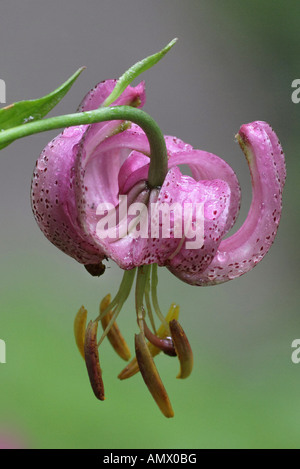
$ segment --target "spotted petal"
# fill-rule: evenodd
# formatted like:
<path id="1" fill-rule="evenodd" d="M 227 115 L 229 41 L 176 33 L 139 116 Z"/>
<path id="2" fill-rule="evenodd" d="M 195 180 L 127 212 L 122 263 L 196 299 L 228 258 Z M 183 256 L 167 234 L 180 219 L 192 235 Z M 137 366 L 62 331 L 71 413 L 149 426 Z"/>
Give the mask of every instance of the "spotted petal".
<path id="1" fill-rule="evenodd" d="M 247 217 L 241 228 L 232 236 L 222 241 L 210 265 L 202 272 L 195 274 L 180 273 L 172 269 L 173 273 L 186 282 L 196 285 L 212 285 L 230 280 L 245 274 L 260 262 L 269 250 L 274 240 L 278 227 L 281 215 L 282 203 L 282 191 L 284 186 L 286 174 L 283 151 L 277 136 L 268 124 L 259 120 L 242 126 L 237 136 L 238 141 L 247 158 L 252 180 L 253 196 L 251 206 Z"/>
<path id="2" fill-rule="evenodd" d="M 83 186 L 78 184 L 79 174 L 87 173 L 87 178 L 91 184 L 91 190 L 95 187 L 105 189 L 102 193 L 105 197 L 112 197 L 117 195 L 117 177 L 121 164 L 131 151 L 127 149 L 123 150 L 117 147 L 103 152 L 97 147 L 111 135 L 115 134 L 119 129 L 122 121 L 112 121 L 89 126 L 83 125 L 66 129 L 47 145 L 37 161 L 32 180 L 31 199 L 33 212 L 39 226 L 47 238 L 61 250 L 83 264 L 98 264 L 107 255 L 102 247 L 96 243 L 84 225 L 80 216 L 78 199 L 82 198 L 82 193 L 86 191 L 85 180 L 80 181 Z M 80 106 L 80 110 L 86 110 L 96 109 L 110 93 L 115 84 L 114 79 L 101 83 L 86 96 Z M 145 101 L 144 83 L 142 83 L 133 88 L 129 86 L 118 99 L 115 104 L 137 104 L 142 105 Z M 116 136 L 120 139 L 125 133 L 123 132 Z M 94 158 L 100 152 L 102 159 Z M 90 204 L 95 203 L 89 199 Z"/>

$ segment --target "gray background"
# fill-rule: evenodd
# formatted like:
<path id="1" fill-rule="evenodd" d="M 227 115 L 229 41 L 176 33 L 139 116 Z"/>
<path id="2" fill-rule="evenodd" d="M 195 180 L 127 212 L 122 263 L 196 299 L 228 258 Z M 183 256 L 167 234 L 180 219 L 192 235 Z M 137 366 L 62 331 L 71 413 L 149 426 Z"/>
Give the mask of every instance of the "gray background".
<path id="1" fill-rule="evenodd" d="M 36 447 L 179 447 L 298 446 L 299 437 L 299 368 L 290 361 L 292 339 L 300 337 L 299 304 L 299 182 L 299 107 L 291 102 L 291 82 L 299 76 L 299 1 L 280 1 L 120 0 L 99 1 L 93 0 L 0 0 L 0 76 L 7 84 L 7 102 L 39 97 L 54 89 L 83 64 L 87 67 L 70 92 L 51 115 L 73 112 L 87 91 L 100 80 L 117 77 L 138 60 L 160 49 L 174 37 L 180 38 L 173 50 L 155 67 L 144 74 L 147 92 L 146 111 L 156 119 L 164 133 L 174 135 L 198 148 L 210 151 L 224 158 L 236 171 L 242 187 L 243 201 L 238 226 L 244 221 L 251 199 L 251 186 L 248 168 L 234 137 L 241 125 L 254 120 L 268 120 L 279 135 L 287 157 L 288 175 L 281 226 L 272 250 L 261 264 L 244 277 L 214 288 L 197 288 L 184 285 L 162 269 L 160 273 L 160 298 L 164 312 L 173 301 L 181 304 L 182 321 L 195 350 L 195 372 L 188 382 L 175 381 L 177 367 L 162 357 L 161 372 L 172 395 L 177 419 L 172 425 L 162 419 L 140 381 L 122 384 L 114 377 L 122 366 L 112 355 L 110 348 L 104 344 L 105 363 L 110 397 L 100 410 L 86 384 L 86 375 L 73 344 L 72 321 L 77 308 L 84 303 L 95 317 L 100 298 L 117 289 L 122 273 L 113 265 L 100 281 L 91 278 L 75 262 L 58 251 L 42 236 L 31 214 L 29 195 L 30 181 L 34 163 L 41 150 L 56 132 L 31 137 L 15 143 L 0 153 L 0 212 L 1 272 L 0 338 L 7 341 L 8 363 L 0 367 L 0 429 L 13 428 L 25 445 Z M 129 342 L 136 327 L 132 301 L 120 320 Z M 101 430 L 100 421 L 108 431 Z"/>

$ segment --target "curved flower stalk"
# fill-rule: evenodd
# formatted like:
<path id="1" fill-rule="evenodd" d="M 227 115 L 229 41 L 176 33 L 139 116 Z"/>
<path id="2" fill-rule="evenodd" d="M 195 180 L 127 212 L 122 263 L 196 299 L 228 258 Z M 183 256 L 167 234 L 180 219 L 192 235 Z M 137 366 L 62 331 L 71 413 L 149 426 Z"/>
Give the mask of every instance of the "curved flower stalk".
<path id="1" fill-rule="evenodd" d="M 192 285 L 206 286 L 225 282 L 240 276 L 252 269 L 267 253 L 275 238 L 281 214 L 282 192 L 285 180 L 284 155 L 276 134 L 267 123 L 258 121 L 242 126 L 236 137 L 247 159 L 252 179 L 253 197 L 249 213 L 242 227 L 233 235 L 224 239 L 236 221 L 240 205 L 240 187 L 235 173 L 225 161 L 213 154 L 195 149 L 173 136 L 151 137 L 151 126 L 139 109 L 145 104 L 145 88 L 143 82 L 134 87 L 128 86 L 119 94 L 115 91 L 118 85 L 114 79 L 100 83 L 85 96 L 79 107 L 80 112 L 87 113 L 112 104 L 110 118 L 103 122 L 68 127 L 45 147 L 36 164 L 32 181 L 31 197 L 33 213 L 39 226 L 47 238 L 57 247 L 83 265 L 93 275 L 101 275 L 105 269 L 105 261 L 111 259 L 125 271 L 119 291 L 113 300 L 108 296 L 101 302 L 100 315 L 86 327 L 87 311 L 82 307 L 76 318 L 74 329 L 78 347 L 87 364 L 90 380 L 95 393 L 100 400 L 105 399 L 98 354 L 98 348 L 106 335 L 119 355 L 129 361 L 129 349 L 115 322 L 136 280 L 136 313 L 139 332 L 135 340 L 136 356 L 120 374 L 119 379 L 128 378 L 140 370 L 143 378 L 164 416 L 173 417 L 173 410 L 152 358 L 160 352 L 178 357 L 180 364 L 179 378 L 185 378 L 192 372 L 193 356 L 186 336 L 178 320 L 178 308 L 172 306 L 166 318 L 161 311 L 157 296 L 157 266 L 165 266 L 180 279 Z M 192 176 L 183 175 L 178 167 L 183 164 L 188 165 Z M 97 325 L 100 320 L 104 331 L 97 344 Z M 161 326 L 156 327 L 157 318 Z"/>

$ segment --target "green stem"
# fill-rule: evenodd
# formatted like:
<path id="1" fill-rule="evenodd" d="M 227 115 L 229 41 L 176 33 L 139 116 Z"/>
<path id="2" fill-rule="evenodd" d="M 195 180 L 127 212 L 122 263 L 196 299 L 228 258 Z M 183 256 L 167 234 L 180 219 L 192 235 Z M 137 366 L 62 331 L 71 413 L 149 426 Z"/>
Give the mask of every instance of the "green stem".
<path id="1" fill-rule="evenodd" d="M 116 308 L 110 321 L 104 331 L 98 343 L 98 347 L 100 346 L 104 339 L 106 337 L 110 330 L 117 318 L 121 310 L 123 305 L 122 304 L 118 304 Z"/>
<path id="2" fill-rule="evenodd" d="M 164 326 L 166 330 L 169 330 L 169 326 L 160 309 L 158 301 L 157 293 L 158 279 L 157 268 L 157 264 L 152 264 L 152 279 L 151 283 L 152 299 L 153 306 L 156 313 L 161 322 Z"/>
<path id="3" fill-rule="evenodd" d="M 97 110 L 54 117 L 35 121 L 8 129 L 0 133 L 0 147 L 17 139 L 50 130 L 79 125 L 115 120 L 125 120 L 133 122 L 143 129 L 148 139 L 150 147 L 150 156 L 151 158 L 148 179 L 150 188 L 162 186 L 168 169 L 168 159 L 166 146 L 163 134 L 155 121 L 146 113 L 140 109 L 129 106 L 117 106 L 115 107 L 108 107 L 97 109 Z"/>
<path id="4" fill-rule="evenodd" d="M 112 104 L 132 82 L 139 75 L 155 65 L 159 61 L 160 61 L 173 46 L 177 41 L 176 37 L 159 52 L 152 55 L 138 62 L 131 67 L 119 78 L 115 87 L 111 94 L 107 97 L 102 106 L 108 106 Z"/>
<path id="5" fill-rule="evenodd" d="M 138 271 L 137 276 L 136 285 L 135 300 L 138 323 L 140 323 L 140 320 L 143 319 L 144 314 L 143 316 L 144 311 L 143 306 L 143 302 L 148 273 L 149 265 L 146 265 L 138 267 Z"/>
<path id="6" fill-rule="evenodd" d="M 150 296 L 151 288 L 151 265 L 148 267 L 150 267 L 147 271 L 147 277 L 145 289 L 145 301 L 147 309 L 148 314 L 152 328 L 155 334 L 156 334 L 156 328 L 152 311 Z"/>
<path id="7" fill-rule="evenodd" d="M 115 297 L 110 303 L 106 309 L 101 313 L 99 315 L 95 320 L 95 321 L 99 321 L 100 320 L 111 311 L 114 307 L 119 305 L 122 307 L 128 298 L 129 295 L 131 291 L 136 272 L 136 268 L 133 269 L 128 271 L 124 272 L 121 284 L 120 285 L 118 292 Z"/>

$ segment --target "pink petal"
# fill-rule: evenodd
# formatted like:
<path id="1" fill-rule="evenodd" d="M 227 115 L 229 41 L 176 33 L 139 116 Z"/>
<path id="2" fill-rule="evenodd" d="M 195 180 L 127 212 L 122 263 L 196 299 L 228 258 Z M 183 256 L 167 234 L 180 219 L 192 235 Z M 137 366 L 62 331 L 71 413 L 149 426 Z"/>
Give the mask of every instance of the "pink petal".
<path id="1" fill-rule="evenodd" d="M 67 129 L 63 132 L 51 142 L 46 147 L 37 161 L 35 170 L 33 176 L 31 190 L 31 200 L 33 213 L 40 228 L 48 239 L 61 250 L 75 259 L 79 262 L 86 263 L 99 263 L 103 258 L 103 252 L 96 247 L 87 240 L 87 236 L 83 233 L 78 224 L 78 220 L 74 194 L 74 177 L 75 151 L 76 145 L 81 139 L 85 131 L 85 126 L 80 126 Z"/>
<path id="2" fill-rule="evenodd" d="M 217 249 L 223 235 L 227 221 L 230 202 L 230 188 L 226 182 L 218 180 L 197 182 L 187 176 L 183 176 L 178 167 L 170 169 L 160 190 L 151 190 L 148 207 L 148 239 L 139 239 L 133 246 L 134 250 L 127 249 L 127 255 L 131 252 L 133 266 L 155 263 L 171 266 L 178 271 L 199 271 L 208 265 Z M 191 204 L 195 210 L 197 203 L 204 204 L 205 228 L 207 232 L 204 241 L 204 246 L 200 245 L 198 249 L 190 250 L 186 248 L 186 240 L 182 237 L 177 237 L 175 230 L 176 222 L 180 223 L 183 233 L 184 227 L 184 221 L 183 217 L 185 204 Z M 159 211 L 155 211 L 152 205 L 156 203 L 169 208 L 175 207 L 170 218 L 168 209 L 163 225 L 163 217 Z M 158 229 L 155 237 L 152 226 Z M 176 205 L 181 207 L 180 211 L 176 211 Z M 123 254 L 118 263 L 123 262 Z"/>
<path id="3" fill-rule="evenodd" d="M 112 121 L 88 126 L 77 126 L 66 129 L 47 145 L 38 159 L 33 177 L 31 195 L 33 213 L 39 226 L 47 238 L 64 252 L 83 264 L 98 264 L 105 255 L 103 247 L 94 240 L 82 221 L 83 216 L 80 199 L 85 199 L 81 194 L 86 192 L 85 178 L 92 189 L 89 191 L 87 213 L 94 203 L 96 207 L 103 198 L 116 201 L 116 197 L 118 193 L 118 178 L 119 169 L 130 152 L 125 145 L 105 151 L 101 149 L 101 143 L 115 133 L 121 121 Z M 110 93 L 115 85 L 115 81 L 111 80 L 100 84 L 86 96 L 79 110 L 88 110 L 97 108 Z M 133 88 L 129 86 L 115 103 L 119 104 L 138 104 L 142 105 L 145 101 L 144 82 Z M 123 132 L 115 136 L 117 141 L 127 132 Z"/>
<path id="4" fill-rule="evenodd" d="M 182 275 L 179 273 L 178 277 L 187 282 L 196 285 L 211 285 L 228 281 L 242 275 L 252 269 L 257 263 L 261 261 L 270 248 L 274 240 L 280 220 L 282 204 L 282 191 L 286 177 L 283 151 L 276 135 L 268 124 L 264 122 L 254 122 L 242 126 L 238 134 L 239 142 L 247 158 L 252 179 L 253 195 L 252 203 L 246 220 L 243 225 L 234 235 L 222 241 L 214 258 L 208 268 L 201 273 L 196 275 L 186 274 Z"/>
<path id="5" fill-rule="evenodd" d="M 102 151 L 109 151 L 113 149 L 119 148 L 133 150 L 143 153 L 148 156 L 150 155 L 150 151 L 149 144 L 148 140 L 145 134 L 140 127 L 132 123 L 130 128 L 123 132 L 121 138 L 121 134 L 118 134 L 107 137 L 101 144 Z"/>
<path id="6" fill-rule="evenodd" d="M 232 168 L 223 160 L 217 156 L 211 153 L 199 150 L 194 150 L 192 146 L 173 136 L 165 136 L 166 143 L 169 157 L 169 168 L 184 164 L 188 165 L 191 169 L 193 177 L 196 181 L 220 179 L 227 183 L 231 191 L 230 206 L 226 225 L 224 235 L 232 228 L 237 218 L 240 207 L 240 198 L 241 192 L 238 180 Z M 149 167 L 149 160 L 141 155 L 138 163 L 136 157 L 132 157 L 131 161 L 134 161 L 135 166 L 130 169 L 130 161 L 126 161 L 119 173 L 119 184 L 121 193 L 126 193 L 128 186 L 132 187 L 135 182 L 147 179 Z M 119 139 L 117 143 L 117 136 L 107 139 L 104 144 L 109 148 L 116 146 L 125 146 L 143 153 L 149 156 L 149 147 L 147 139 L 144 133 L 139 127 L 137 126 L 126 133 L 126 138 Z M 135 173 L 137 164 L 140 170 Z M 125 187 L 125 180 L 128 182 Z"/>
<path id="7" fill-rule="evenodd" d="M 79 152 L 79 158 L 84 158 L 80 165 L 83 168 L 87 167 L 90 160 L 94 158 L 100 158 L 100 153 L 102 154 L 106 151 L 114 150 L 118 148 L 114 144 L 122 133 L 118 131 L 123 121 L 117 120 L 114 121 L 102 122 L 87 126 L 86 134 L 84 136 L 81 146 L 85 151 L 81 153 Z M 79 107 L 79 111 L 87 111 L 95 109 L 101 106 L 103 102 L 109 95 L 114 88 L 117 80 L 108 80 L 98 84 L 95 88 L 90 91 L 86 96 Z M 114 103 L 114 105 L 133 105 L 138 104 L 138 107 L 142 107 L 145 102 L 145 89 L 144 82 L 142 82 L 135 87 L 128 86 L 121 95 Z M 117 138 L 112 140 L 112 146 L 106 149 L 101 146 L 105 141 L 110 139 L 113 135 Z M 124 151 L 122 154 L 128 156 L 129 152 Z M 123 159 L 119 162 L 121 167 Z"/>
<path id="8" fill-rule="evenodd" d="M 146 180 L 148 175 L 149 167 L 149 163 L 150 159 L 145 155 L 136 151 L 132 151 L 128 158 L 124 162 L 120 169 L 118 179 L 119 190 L 120 194 L 125 194 L 138 182 L 142 180 Z"/>
<path id="9" fill-rule="evenodd" d="M 225 233 L 229 214 L 231 192 L 229 186 L 226 182 L 217 179 L 208 181 L 195 181 L 191 178 L 187 176 L 182 176 L 180 183 L 177 187 L 177 195 L 174 196 L 174 200 L 180 200 L 183 206 L 187 203 L 197 204 L 204 203 L 204 210 L 202 223 L 204 223 L 204 236 L 203 243 L 196 248 L 188 248 L 185 240 L 178 245 L 177 249 L 169 258 L 165 263 L 176 276 L 195 274 L 203 271 L 211 262 Z M 178 188 L 180 192 L 178 195 Z"/>
<path id="10" fill-rule="evenodd" d="M 232 228 L 237 218 L 240 207 L 240 197 L 241 193 L 239 183 L 233 170 L 224 160 L 213 154 L 205 151 L 195 150 L 189 145 L 183 142 L 178 138 L 170 136 L 166 136 L 165 138 L 170 156 L 169 163 L 169 167 L 182 164 L 187 164 L 191 169 L 193 177 L 196 181 L 219 179 L 225 181 L 229 186 L 231 193 L 230 207 L 226 226 L 224 235 Z"/>
<path id="11" fill-rule="evenodd" d="M 82 101 L 78 108 L 78 112 L 94 110 L 100 107 L 105 100 L 112 92 L 116 84 L 117 80 L 110 80 L 112 79 L 103 81 L 98 84 L 91 90 L 87 94 Z M 143 107 L 146 101 L 145 86 L 144 80 L 135 87 L 128 86 L 124 91 L 120 97 L 113 103 L 113 106 L 128 105 L 134 105 L 138 107 Z"/>

